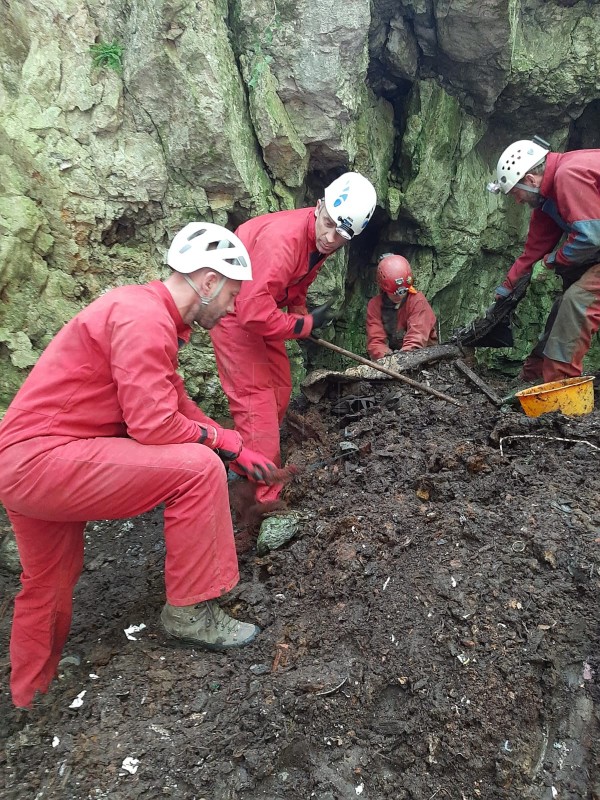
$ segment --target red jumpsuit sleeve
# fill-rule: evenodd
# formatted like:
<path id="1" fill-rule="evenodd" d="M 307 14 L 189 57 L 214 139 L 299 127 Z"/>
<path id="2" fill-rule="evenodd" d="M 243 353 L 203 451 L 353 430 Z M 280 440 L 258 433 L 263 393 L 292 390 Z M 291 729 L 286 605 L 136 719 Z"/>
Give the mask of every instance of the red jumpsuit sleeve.
<path id="1" fill-rule="evenodd" d="M 222 428 L 215 421 L 205 414 L 193 400 L 188 395 L 181 377 L 178 373 L 175 373 L 173 382 L 178 396 L 178 409 L 187 418 L 204 424 L 208 424 L 218 429 Z"/>
<path id="2" fill-rule="evenodd" d="M 300 311 L 292 312 L 291 309 L 306 309 L 307 296 L 308 289 L 317 276 L 324 260 L 324 257 L 321 262 L 316 264 L 310 271 L 308 275 L 296 284 L 289 286 L 287 295 L 288 299 L 288 312 L 293 313 L 300 313 Z M 304 313 L 308 313 L 307 309 Z"/>
<path id="3" fill-rule="evenodd" d="M 273 236 L 259 235 L 252 246 L 251 255 L 252 262 L 255 267 L 253 280 L 243 287 L 244 291 L 236 299 L 236 316 L 243 329 L 269 340 L 277 340 L 306 338 L 312 330 L 312 321 L 310 317 L 281 311 L 278 307 L 275 298 L 288 296 L 288 283 L 295 267 L 296 257 L 282 235 L 279 241 L 273 243 Z M 295 298 L 292 304 L 301 305 Z"/>
<path id="4" fill-rule="evenodd" d="M 559 241 L 563 233 L 562 229 L 550 216 L 539 209 L 535 209 L 532 213 L 528 233 L 523 252 L 510 268 L 503 283 L 506 288 L 513 289 L 520 278 L 531 271 L 533 265 L 551 251 Z"/>
<path id="5" fill-rule="evenodd" d="M 406 331 L 404 336 L 401 351 L 410 351 L 426 347 L 431 337 L 432 330 L 435 330 L 436 321 L 436 317 L 424 294 L 420 292 L 408 296 L 407 308 Z"/>
<path id="6" fill-rule="evenodd" d="M 166 444 L 196 442 L 201 438 L 198 422 L 185 416 L 180 407 L 180 399 L 185 392 L 181 378 L 174 369 L 177 359 L 177 344 L 174 332 L 166 326 L 157 328 L 156 322 L 149 315 L 146 320 L 135 315 L 110 319 L 107 334 L 109 339 L 111 371 L 127 432 L 130 437 L 143 444 Z M 184 400 L 183 406 L 189 411 L 189 407 Z M 189 404 L 194 405 L 188 397 Z"/>
<path id="7" fill-rule="evenodd" d="M 288 314 L 296 314 L 302 316 L 309 314 L 306 304 L 302 305 L 288 305 Z"/>
<path id="8" fill-rule="evenodd" d="M 369 301 L 367 305 L 366 327 L 367 339 L 367 351 L 371 359 L 376 360 L 392 352 L 388 344 L 388 338 L 383 325 L 381 317 L 381 296 L 376 296 Z"/>

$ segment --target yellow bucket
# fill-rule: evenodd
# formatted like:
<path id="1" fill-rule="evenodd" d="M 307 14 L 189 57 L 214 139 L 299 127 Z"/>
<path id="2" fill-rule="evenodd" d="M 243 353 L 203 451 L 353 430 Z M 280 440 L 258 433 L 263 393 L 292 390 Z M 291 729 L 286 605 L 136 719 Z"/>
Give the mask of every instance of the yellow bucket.
<path id="1" fill-rule="evenodd" d="M 584 415 L 590 413 L 594 407 L 593 376 L 581 376 L 537 385 L 518 392 L 516 394 L 526 415 L 532 417 L 537 417 L 542 414 L 554 411 L 559 411 L 568 416 Z"/>

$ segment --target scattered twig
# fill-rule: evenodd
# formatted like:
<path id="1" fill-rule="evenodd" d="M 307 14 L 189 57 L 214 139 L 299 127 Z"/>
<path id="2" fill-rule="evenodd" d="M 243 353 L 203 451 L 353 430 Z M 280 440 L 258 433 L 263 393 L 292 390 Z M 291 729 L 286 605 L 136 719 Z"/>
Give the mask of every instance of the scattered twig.
<path id="1" fill-rule="evenodd" d="M 460 359 L 456 359 L 455 364 L 456 368 L 464 374 L 476 386 L 483 392 L 494 405 L 498 406 L 502 406 L 502 399 L 472 370 Z"/>
<path id="2" fill-rule="evenodd" d="M 510 441 L 514 439 L 525 438 L 534 438 L 539 439 L 560 441 L 587 445 L 596 450 L 600 450 L 600 447 L 586 440 L 557 437 L 529 434 L 515 434 L 499 438 L 499 450 L 501 455 L 504 455 L 502 444 L 505 441 Z"/>
<path id="3" fill-rule="evenodd" d="M 287 659 L 287 653 L 289 650 L 289 645 L 285 643 L 276 643 L 276 653 L 272 664 L 271 673 L 276 672 L 279 667 L 281 662 L 281 666 L 285 666 Z"/>
<path id="4" fill-rule="evenodd" d="M 345 675 L 347 676 L 336 686 L 330 689 L 318 692 L 315 693 L 315 696 L 322 696 L 329 695 L 339 690 L 348 680 L 349 675 Z"/>

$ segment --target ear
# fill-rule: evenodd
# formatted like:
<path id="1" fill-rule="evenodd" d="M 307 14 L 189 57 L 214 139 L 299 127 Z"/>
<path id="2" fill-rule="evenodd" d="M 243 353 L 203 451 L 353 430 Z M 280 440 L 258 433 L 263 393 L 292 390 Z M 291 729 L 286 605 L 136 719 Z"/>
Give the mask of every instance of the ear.
<path id="1" fill-rule="evenodd" d="M 524 184 L 533 188 L 538 188 L 541 184 L 543 175 L 537 175 L 530 173 L 526 173 L 522 181 Z"/>
<path id="2" fill-rule="evenodd" d="M 212 290 L 216 285 L 218 278 L 217 273 L 209 269 L 204 268 L 193 274 L 193 279 L 196 286 L 202 295 L 202 296 L 206 297 L 210 296 Z"/>
<path id="3" fill-rule="evenodd" d="M 203 293 L 205 297 L 211 296 L 212 292 L 216 287 L 222 276 L 215 272 L 211 270 L 207 270 L 202 277 L 201 285 Z"/>
<path id="4" fill-rule="evenodd" d="M 322 201 L 320 198 L 317 202 L 314 214 L 316 218 L 320 212 L 322 205 Z"/>

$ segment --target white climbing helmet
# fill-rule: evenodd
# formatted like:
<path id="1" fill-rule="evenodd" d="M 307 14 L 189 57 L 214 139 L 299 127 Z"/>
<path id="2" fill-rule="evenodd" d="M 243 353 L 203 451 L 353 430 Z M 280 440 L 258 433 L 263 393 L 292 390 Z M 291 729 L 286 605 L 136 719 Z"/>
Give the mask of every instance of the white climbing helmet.
<path id="1" fill-rule="evenodd" d="M 373 214 L 376 204 L 376 192 L 370 181 L 360 174 L 355 172 L 348 172 L 335 179 L 324 191 L 324 201 L 326 212 L 336 224 L 336 232 L 348 240 L 361 233 L 367 225 Z"/>
<path id="2" fill-rule="evenodd" d="M 224 227 L 212 223 L 198 222 L 191 222 L 176 234 L 168 250 L 167 263 L 174 270 L 180 273 L 187 274 L 202 268 L 208 268 L 217 272 L 226 278 L 237 280 L 252 280 L 251 262 L 247 249 L 237 236 Z"/>
<path id="3" fill-rule="evenodd" d="M 498 160 L 497 169 L 497 180 L 488 184 L 487 189 L 494 194 L 502 193 L 506 194 L 519 183 L 520 179 L 529 171 L 541 163 L 550 151 L 550 147 L 539 144 L 544 140 L 520 140 L 507 147 Z"/>

